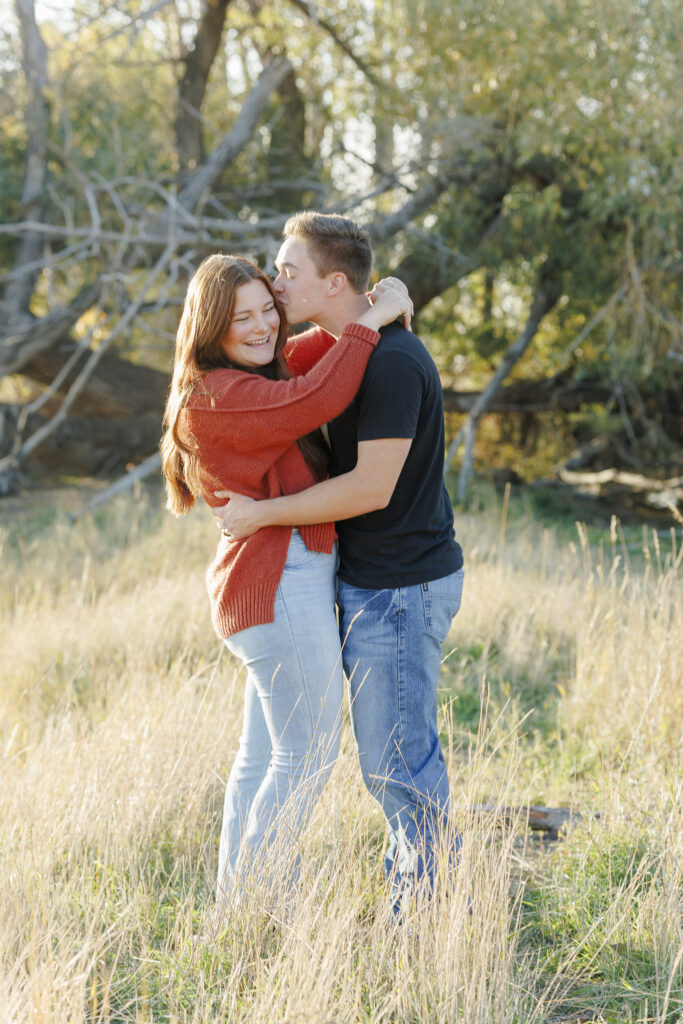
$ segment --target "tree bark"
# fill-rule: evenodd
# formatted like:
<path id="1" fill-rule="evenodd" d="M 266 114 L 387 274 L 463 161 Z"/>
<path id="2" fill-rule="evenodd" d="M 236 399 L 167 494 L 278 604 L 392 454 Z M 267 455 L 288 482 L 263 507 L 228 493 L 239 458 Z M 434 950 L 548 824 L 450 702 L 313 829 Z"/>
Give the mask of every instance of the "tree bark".
<path id="1" fill-rule="evenodd" d="M 100 290 L 100 282 L 83 290 L 68 307 L 57 307 L 43 318 L 32 318 L 27 314 L 23 323 L 17 324 L 13 333 L 0 338 L 0 378 L 9 374 L 24 372 L 26 365 L 46 351 L 71 330 L 78 320 L 97 300 Z"/>
<path id="2" fill-rule="evenodd" d="M 488 408 L 501 383 L 523 355 L 536 333 L 543 318 L 555 304 L 560 294 L 560 282 L 551 263 L 547 260 L 539 271 L 534 299 L 524 328 L 516 340 L 506 352 L 498 368 L 485 389 L 474 403 L 461 430 L 449 449 L 447 459 L 449 464 L 461 440 L 465 441 L 465 452 L 461 466 L 458 484 L 458 501 L 463 502 L 465 498 L 468 484 L 473 468 L 474 450 L 474 442 L 479 421 Z"/>
<path id="3" fill-rule="evenodd" d="M 309 162 L 306 152 L 306 107 L 304 99 L 296 83 L 296 75 L 293 68 L 286 75 L 277 90 L 282 105 L 272 125 L 268 159 L 269 199 L 274 209 L 289 213 L 303 205 L 305 190 L 295 188 L 297 180 L 305 180 L 309 175 L 308 166 Z M 287 187 L 290 182 L 293 187 Z"/>
<path id="4" fill-rule="evenodd" d="M 177 154 L 182 177 L 204 164 L 204 150 L 201 111 L 210 72 L 220 46 L 228 7 L 232 0 L 205 0 L 203 13 L 200 19 L 192 48 L 184 57 L 185 71 L 178 85 L 178 96 L 175 126 Z"/>
<path id="5" fill-rule="evenodd" d="M 30 455 L 23 465 L 68 475 L 105 477 L 111 474 L 124 472 L 131 462 L 136 462 L 157 450 L 161 435 L 161 417 L 157 409 L 141 415 L 124 419 L 114 419 L 104 416 L 72 416 L 63 420 L 56 428 Z M 16 423 L 16 407 L 0 406 L 0 444 L 4 449 L 13 439 L 13 427 Z M 26 428 L 32 435 L 43 429 L 50 423 L 49 418 L 40 414 L 29 416 Z M 3 441 L 2 424 L 9 428 Z M 0 474 L 0 487 L 3 487 L 4 474 Z M 1 493 L 9 493 L 6 485 Z"/>
<path id="6" fill-rule="evenodd" d="M 587 405 L 605 405 L 613 396 L 613 389 L 600 380 L 586 379 L 576 381 L 567 375 L 557 378 L 517 381 L 507 387 L 501 387 L 489 401 L 486 408 L 487 413 L 523 414 L 554 411 L 575 412 Z M 466 392 L 447 387 L 443 391 L 445 412 L 470 414 L 484 392 Z"/>
<path id="7" fill-rule="evenodd" d="M 47 175 L 47 153 L 42 139 L 47 138 L 50 119 L 50 108 L 47 96 L 48 84 L 47 49 L 37 25 L 33 0 L 15 0 L 15 7 L 19 23 L 28 96 L 24 116 L 28 136 L 21 204 L 22 219 L 42 221 L 43 199 Z M 36 281 L 41 271 L 40 260 L 44 245 L 44 236 L 39 232 L 27 232 L 22 236 L 18 246 L 15 264 L 17 270 L 7 287 L 3 302 L 5 323 L 14 324 L 27 310 Z"/>
<path id="8" fill-rule="evenodd" d="M 263 69 L 256 84 L 246 98 L 236 122 L 231 132 L 225 136 L 180 193 L 179 199 L 181 206 L 190 211 L 196 210 L 203 198 L 207 196 L 230 163 L 250 141 L 255 127 L 262 115 L 273 91 L 278 88 L 293 68 L 286 58 L 278 57 Z"/>
<path id="9" fill-rule="evenodd" d="M 164 407 L 170 382 L 170 373 L 165 373 L 150 367 L 132 363 L 112 352 L 108 352 L 103 355 L 84 388 L 72 407 L 73 414 L 81 416 L 98 415 L 115 419 L 134 418 L 152 412 L 160 420 Z M 67 337 L 23 366 L 22 374 L 39 385 L 48 386 L 57 376 L 76 349 L 74 342 Z M 53 406 L 47 405 L 46 412 L 56 411 L 56 403 L 65 397 L 79 370 L 74 368 L 57 390 Z"/>

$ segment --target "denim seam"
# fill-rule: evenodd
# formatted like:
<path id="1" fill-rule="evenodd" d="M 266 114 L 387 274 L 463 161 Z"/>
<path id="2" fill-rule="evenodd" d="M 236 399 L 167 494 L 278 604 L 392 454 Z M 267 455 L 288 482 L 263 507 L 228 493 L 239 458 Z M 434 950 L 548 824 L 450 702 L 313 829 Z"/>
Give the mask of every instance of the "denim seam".
<path id="1" fill-rule="evenodd" d="M 400 587 L 397 591 L 398 604 L 397 617 L 397 687 L 398 733 L 392 754 L 392 762 L 399 777 L 402 781 L 404 773 L 402 769 L 403 759 L 401 753 L 404 738 L 406 709 L 405 704 L 406 697 L 405 688 L 406 683 L 405 676 L 405 638 L 404 621 L 405 617 L 404 600 L 404 589 Z"/>

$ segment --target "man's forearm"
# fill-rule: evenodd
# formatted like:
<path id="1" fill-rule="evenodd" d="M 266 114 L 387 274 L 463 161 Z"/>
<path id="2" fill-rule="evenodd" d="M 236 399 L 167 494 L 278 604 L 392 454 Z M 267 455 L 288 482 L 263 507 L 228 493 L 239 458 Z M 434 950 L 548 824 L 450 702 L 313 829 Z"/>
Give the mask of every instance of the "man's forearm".
<path id="1" fill-rule="evenodd" d="M 266 526 L 299 526 L 341 520 L 388 507 L 411 445 L 411 438 L 392 438 L 359 442 L 357 464 L 350 472 L 321 482 L 302 492 L 273 499 L 255 500 L 231 491 L 215 491 L 216 498 L 230 498 L 229 505 L 213 509 L 227 537 L 240 541 Z"/>
<path id="2" fill-rule="evenodd" d="M 323 481 L 302 492 L 257 502 L 254 512 L 258 519 L 259 528 L 275 525 L 305 525 L 340 520 L 385 507 L 387 502 L 385 495 L 376 490 L 366 481 L 359 480 L 355 470 L 341 476 Z"/>

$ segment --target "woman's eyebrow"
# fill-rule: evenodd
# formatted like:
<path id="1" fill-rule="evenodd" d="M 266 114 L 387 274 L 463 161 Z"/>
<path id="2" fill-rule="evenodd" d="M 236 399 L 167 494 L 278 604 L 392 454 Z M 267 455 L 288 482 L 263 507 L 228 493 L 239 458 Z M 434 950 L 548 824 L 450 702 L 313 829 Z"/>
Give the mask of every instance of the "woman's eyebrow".
<path id="1" fill-rule="evenodd" d="M 253 309 L 251 307 L 245 308 L 235 309 L 232 314 L 233 318 L 237 316 L 252 313 Z M 262 304 L 261 310 L 265 309 L 266 306 L 273 304 L 274 299 L 270 298 Z"/>

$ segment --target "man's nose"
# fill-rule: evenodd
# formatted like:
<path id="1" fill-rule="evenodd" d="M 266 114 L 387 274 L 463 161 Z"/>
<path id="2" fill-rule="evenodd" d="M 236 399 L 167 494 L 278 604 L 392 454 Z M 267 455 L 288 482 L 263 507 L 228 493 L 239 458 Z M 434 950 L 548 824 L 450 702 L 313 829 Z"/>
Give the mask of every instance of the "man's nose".
<path id="1" fill-rule="evenodd" d="M 272 283 L 272 286 L 275 292 L 280 292 L 283 290 L 282 283 L 282 275 L 283 274 L 279 273 Z"/>

